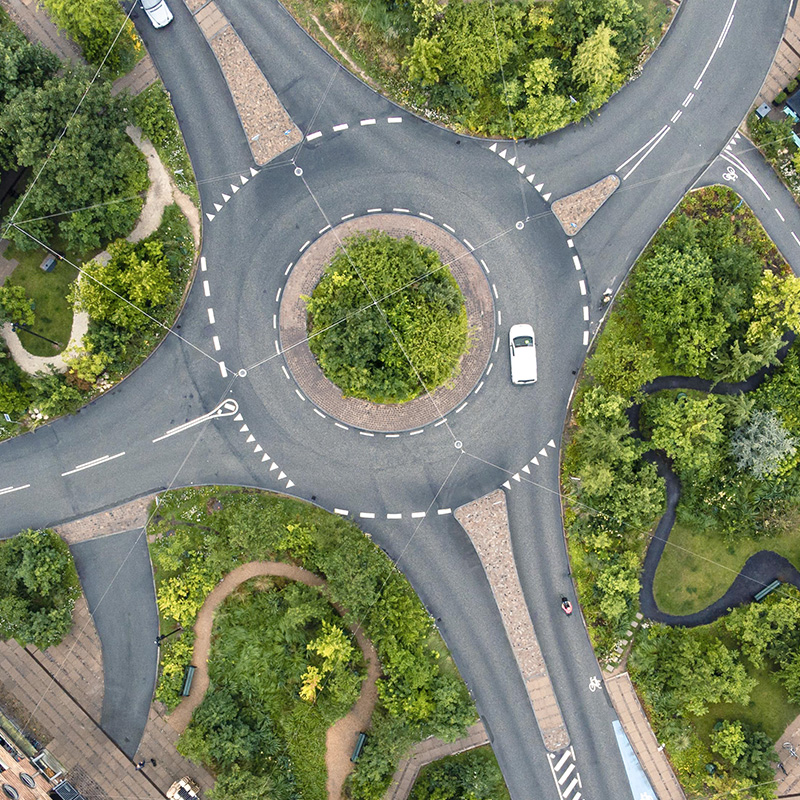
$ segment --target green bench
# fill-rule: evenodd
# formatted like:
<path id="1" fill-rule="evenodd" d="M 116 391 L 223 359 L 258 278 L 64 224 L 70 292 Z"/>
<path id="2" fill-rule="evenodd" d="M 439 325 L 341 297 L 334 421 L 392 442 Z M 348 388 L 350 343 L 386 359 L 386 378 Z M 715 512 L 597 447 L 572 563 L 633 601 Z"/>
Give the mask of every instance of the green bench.
<path id="1" fill-rule="evenodd" d="M 754 596 L 754 601 L 760 601 L 769 594 L 781 586 L 781 581 L 775 580 L 766 586 Z"/>
<path id="2" fill-rule="evenodd" d="M 185 668 L 185 672 L 183 684 L 181 691 L 181 696 L 185 697 L 190 694 L 193 678 L 196 670 L 195 666 L 190 665 Z"/>
<path id="3" fill-rule="evenodd" d="M 360 756 L 367 738 L 366 734 L 362 731 L 358 736 L 357 741 L 350 759 L 353 763 L 357 762 Z"/>

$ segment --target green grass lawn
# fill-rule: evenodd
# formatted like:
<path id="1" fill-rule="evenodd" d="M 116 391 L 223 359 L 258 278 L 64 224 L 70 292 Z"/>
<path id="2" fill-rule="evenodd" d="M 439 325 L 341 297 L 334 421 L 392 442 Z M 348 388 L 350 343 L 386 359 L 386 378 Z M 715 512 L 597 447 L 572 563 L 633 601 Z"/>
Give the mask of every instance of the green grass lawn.
<path id="1" fill-rule="evenodd" d="M 787 521 L 787 531 L 782 534 L 755 540 L 747 539 L 732 543 L 727 542 L 714 529 L 701 531 L 682 523 L 676 523 L 669 536 L 669 540 L 658 566 L 654 581 L 654 595 L 659 608 L 666 613 L 679 615 L 692 613 L 701 610 L 724 594 L 748 558 L 760 550 L 772 550 L 785 557 L 796 566 L 800 567 L 800 518 Z M 761 587 L 754 587 L 754 593 Z"/>
<path id="2" fill-rule="evenodd" d="M 39 268 L 46 255 L 43 249 L 27 252 L 20 252 L 10 244 L 5 253 L 6 257 L 18 260 L 19 264 L 7 281 L 8 285 L 24 286 L 28 296 L 35 301 L 35 322 L 32 328 L 35 332 L 67 346 L 73 322 L 73 309 L 66 297 L 70 283 L 77 277 L 77 270 L 60 260 L 52 272 L 46 273 Z M 27 352 L 37 356 L 53 356 L 63 348 L 56 348 L 48 342 L 20 330 L 20 339 Z"/>

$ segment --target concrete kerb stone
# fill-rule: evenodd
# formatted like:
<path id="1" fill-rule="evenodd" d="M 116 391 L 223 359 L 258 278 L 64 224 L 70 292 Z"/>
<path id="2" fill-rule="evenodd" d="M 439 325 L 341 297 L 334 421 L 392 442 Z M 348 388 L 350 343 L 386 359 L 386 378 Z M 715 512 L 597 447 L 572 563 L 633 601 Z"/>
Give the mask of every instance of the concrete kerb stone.
<path id="1" fill-rule="evenodd" d="M 491 355 L 495 332 L 494 303 L 489 285 L 474 256 L 460 241 L 436 225 L 421 219 L 398 214 L 376 214 L 344 222 L 324 234 L 306 249 L 292 270 L 282 293 L 279 315 L 280 343 L 288 367 L 302 391 L 314 404 L 340 422 L 373 431 L 402 431 L 420 427 L 435 421 L 465 400 L 482 376 Z M 340 248 L 340 241 L 351 234 L 377 229 L 396 237 L 411 236 L 416 241 L 437 251 L 449 268 L 464 295 L 467 313 L 470 350 L 461 358 L 459 374 L 450 385 L 402 404 L 378 404 L 343 396 L 341 390 L 325 377 L 307 343 L 307 312 L 302 297 L 310 295 L 320 279 L 327 265 Z"/>

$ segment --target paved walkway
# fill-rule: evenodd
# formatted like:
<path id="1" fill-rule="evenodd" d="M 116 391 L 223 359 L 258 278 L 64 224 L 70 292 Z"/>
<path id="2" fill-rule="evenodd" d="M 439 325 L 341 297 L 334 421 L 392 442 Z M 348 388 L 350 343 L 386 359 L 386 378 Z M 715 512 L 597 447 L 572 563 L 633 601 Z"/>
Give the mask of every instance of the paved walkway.
<path id="1" fill-rule="evenodd" d="M 259 165 L 265 164 L 277 155 L 302 140 L 302 135 L 291 119 L 252 56 L 222 11 L 213 0 L 185 0 L 187 7 L 193 15 L 216 57 L 232 95 L 241 122 L 245 131 L 254 160 Z"/>
<path id="2" fill-rule="evenodd" d="M 777 794 L 782 797 L 800 796 L 800 717 L 799 715 L 788 727 L 777 743 L 776 747 L 783 769 L 776 770 L 777 788 Z M 792 744 L 796 753 L 799 757 L 793 757 L 788 749 L 783 746 L 787 742 Z"/>
<path id="3" fill-rule="evenodd" d="M 536 635 L 520 582 L 512 550 L 505 492 L 499 489 L 455 510 L 454 516 L 468 534 L 484 568 L 501 615 L 506 632 L 518 665 L 546 748 L 553 753 L 569 745 L 569 737 Z"/>
<path id="4" fill-rule="evenodd" d="M 408 756 L 401 761 L 389 787 L 384 795 L 383 800 L 405 800 L 408 796 L 421 769 L 428 764 L 445 757 L 457 754 L 489 743 L 489 739 L 483 724 L 480 720 L 469 728 L 465 737 L 450 743 L 445 742 L 435 737 L 431 737 L 416 745 Z"/>
<path id="5" fill-rule="evenodd" d="M 685 796 L 665 754 L 659 746 L 648 719 L 639 701 L 628 673 L 626 672 L 605 679 L 605 685 L 612 703 L 627 737 L 659 800 L 685 800 Z"/>
<path id="6" fill-rule="evenodd" d="M 771 104 L 772 100 L 779 94 L 790 81 L 797 77 L 800 72 L 800 3 L 796 3 L 793 16 L 788 19 L 782 40 L 772 65 L 755 102 L 755 108 L 764 103 Z"/>

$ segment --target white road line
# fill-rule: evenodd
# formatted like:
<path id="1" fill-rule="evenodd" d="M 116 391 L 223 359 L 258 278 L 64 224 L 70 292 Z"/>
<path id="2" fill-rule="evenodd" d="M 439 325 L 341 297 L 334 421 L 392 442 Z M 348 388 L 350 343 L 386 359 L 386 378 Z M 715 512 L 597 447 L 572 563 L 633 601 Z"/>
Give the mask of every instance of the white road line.
<path id="1" fill-rule="evenodd" d="M 575 764 L 574 762 L 569 765 L 560 778 L 558 782 L 559 786 L 563 786 L 569 776 L 575 769 Z"/>
<path id="2" fill-rule="evenodd" d="M 275 302 L 278 302 L 279 299 L 282 291 L 282 287 L 279 287 L 276 294 Z"/>
<path id="3" fill-rule="evenodd" d="M 376 119 L 372 118 L 368 119 L 364 119 L 360 121 L 360 125 L 362 126 L 375 125 L 376 123 Z"/>
<path id="4" fill-rule="evenodd" d="M 295 389 L 295 392 L 302 401 L 304 402 L 307 400 L 306 399 L 299 389 Z"/>
<path id="5" fill-rule="evenodd" d="M 211 296 L 210 295 L 210 288 L 208 279 L 203 281 L 203 285 L 204 295 L 207 297 Z"/>
<path id="6" fill-rule="evenodd" d="M 719 157 L 727 161 L 740 169 L 745 175 L 751 179 L 764 195 L 767 200 L 771 199 L 766 191 L 757 180 L 750 170 L 746 166 L 737 156 L 731 153 L 722 152 Z"/>
<path id="7" fill-rule="evenodd" d="M 570 783 L 563 791 L 563 797 L 567 799 L 575 787 L 578 783 L 578 779 L 576 776 Z"/>
<path id="8" fill-rule="evenodd" d="M 493 282 L 492 286 L 493 292 L 496 299 L 498 299 L 498 294 L 497 289 L 495 284 Z"/>
<path id="9" fill-rule="evenodd" d="M 589 319 L 589 306 L 583 306 L 583 317 L 584 321 L 588 321 Z"/>
<path id="10" fill-rule="evenodd" d="M 426 213 L 422 212 L 418 212 L 418 215 L 429 220 L 433 220 L 432 216 Z"/>
<path id="11" fill-rule="evenodd" d="M 300 254 L 301 253 L 309 246 L 310 242 L 310 240 L 309 240 L 304 243 L 304 244 L 299 250 Z"/>
<path id="12" fill-rule="evenodd" d="M 699 90 L 702 84 L 702 80 L 698 79 L 695 83 L 693 87 L 695 91 Z"/>
<path id="13" fill-rule="evenodd" d="M 573 257 L 573 261 L 575 269 L 576 270 L 580 270 L 581 266 L 579 258 L 576 254 Z"/>
<path id="14" fill-rule="evenodd" d="M 350 213 L 341 217 L 341 220 L 344 221 L 354 217 L 354 213 Z"/>
<path id="15" fill-rule="evenodd" d="M 389 117 L 386 121 L 390 124 L 401 123 L 403 118 L 399 117 Z"/>
<path id="16" fill-rule="evenodd" d="M 69 471 L 62 473 L 62 477 L 70 475 L 108 462 L 112 460 L 116 459 L 125 455 L 125 451 L 124 451 L 112 456 L 107 455 L 80 465 Z"/>
<path id="17" fill-rule="evenodd" d="M 275 314 L 273 314 L 273 329 L 276 330 L 277 328 L 277 315 Z"/>
<path id="18" fill-rule="evenodd" d="M 370 208 L 372 209 L 367 209 L 367 213 L 375 213 L 380 212 L 383 210 L 380 208 Z"/>
<path id="19" fill-rule="evenodd" d="M 570 750 L 566 750 L 559 761 L 554 768 L 556 772 L 560 771 L 566 761 L 570 758 L 571 754 Z"/>
<path id="20" fill-rule="evenodd" d="M 200 260 L 200 263 L 201 271 L 205 272 L 207 269 L 206 257 L 202 256 Z"/>
<path id="21" fill-rule="evenodd" d="M 448 225 L 448 224 L 442 223 L 443 227 L 452 233 L 455 233 L 455 229 Z"/>
<path id="22" fill-rule="evenodd" d="M 567 244 L 569 248 L 573 248 L 574 246 L 574 242 L 571 238 L 567 240 Z"/>
<path id="23" fill-rule="evenodd" d="M 783 222 L 785 222 L 785 219 L 779 209 L 775 208 L 774 210 L 781 220 Z"/>
<path id="24" fill-rule="evenodd" d="M 580 292 L 582 296 L 585 296 L 587 293 L 585 282 L 584 280 L 579 280 L 579 284 Z"/>
<path id="25" fill-rule="evenodd" d="M 410 213 L 410 209 L 396 207 L 392 208 L 393 212 L 402 213 Z"/>
<path id="26" fill-rule="evenodd" d="M 443 424 L 447 421 L 447 418 L 446 417 L 442 419 L 435 423 L 434 422 L 434 427 L 437 427 Z"/>
<path id="27" fill-rule="evenodd" d="M 286 269 L 284 273 L 285 277 L 289 273 L 293 266 L 293 262 L 290 262 Z"/>
<path id="28" fill-rule="evenodd" d="M 207 310 L 209 322 L 211 324 L 215 324 L 215 317 L 213 308 L 208 308 Z"/>
<path id="29" fill-rule="evenodd" d="M 220 371 L 222 378 L 226 378 L 228 374 L 224 361 L 220 361 L 218 366 L 219 366 Z"/>
<path id="30" fill-rule="evenodd" d="M 218 351 L 221 349 L 219 338 L 216 334 L 212 338 L 212 340 L 215 350 Z"/>
<path id="31" fill-rule="evenodd" d="M 308 141 L 312 141 L 322 136 L 322 131 L 318 131 L 313 133 L 306 136 L 306 140 Z"/>
<path id="32" fill-rule="evenodd" d="M 447 515 L 452 513 L 452 509 L 450 508 L 442 508 L 437 510 L 437 514 L 441 516 L 442 515 Z"/>
<path id="33" fill-rule="evenodd" d="M 338 508 L 334 508 L 334 513 L 344 516 L 348 516 L 349 512 L 350 511 L 342 509 Z"/>
<path id="34" fill-rule="evenodd" d="M 481 259 L 480 262 L 487 274 L 490 274 L 490 271 L 488 267 L 483 259 Z"/>
<path id="35" fill-rule="evenodd" d="M 496 339 L 494 351 L 497 352 L 499 347 L 500 341 L 499 335 Z"/>
<path id="36" fill-rule="evenodd" d="M 634 165 L 626 174 L 623 178 L 624 181 L 631 175 L 667 134 L 671 129 L 668 125 L 654 142 L 649 147 Z"/>
<path id="37" fill-rule="evenodd" d="M 369 512 L 360 512 L 358 517 L 365 519 L 374 519 L 375 517 L 375 513 Z"/>
<path id="38" fill-rule="evenodd" d="M 276 348 L 276 354 L 280 354 L 280 348 L 278 340 L 274 340 L 275 350 Z"/>
<path id="39" fill-rule="evenodd" d="M 350 429 L 346 426 L 338 422 L 333 423 L 338 427 L 344 430 L 348 430 Z"/>
<path id="40" fill-rule="evenodd" d="M 488 378 L 488 376 L 492 370 L 494 365 L 491 361 L 486 371 L 486 375 Z"/>
<path id="41" fill-rule="evenodd" d="M 589 344 L 589 331 L 587 330 L 583 332 L 583 345 L 586 346 Z"/>
<path id="42" fill-rule="evenodd" d="M 322 228 L 319 232 L 318 230 L 318 234 L 322 234 L 331 228 L 331 225 L 329 224 Z"/>
<path id="43" fill-rule="evenodd" d="M 456 414 L 458 413 L 465 408 L 468 403 L 468 401 L 465 401 L 464 403 L 457 408 L 455 412 Z"/>
<path id="44" fill-rule="evenodd" d="M 424 512 L 412 512 L 411 517 L 415 519 L 423 518 L 426 516 L 426 512 L 422 511 Z"/>
<path id="45" fill-rule="evenodd" d="M 498 309 L 498 326 L 502 325 L 502 313 L 501 309 Z"/>
<path id="46" fill-rule="evenodd" d="M 387 434 L 386 433 L 385 438 L 399 438 L 400 436 L 400 434 Z"/>
<path id="47" fill-rule="evenodd" d="M 402 519 L 402 513 L 387 513 L 387 519 L 398 520 L 398 519 Z"/>
<path id="48" fill-rule="evenodd" d="M 0 490 L 0 495 L 8 494 L 14 492 L 28 488 L 30 488 L 30 484 L 26 484 L 19 487 L 10 486 Z"/>
<path id="49" fill-rule="evenodd" d="M 797 235 L 792 231 L 791 230 L 791 234 L 794 239 L 799 246 L 800 244 L 800 239 L 798 239 Z"/>
<path id="50" fill-rule="evenodd" d="M 424 432 L 424 429 L 419 429 L 409 433 L 410 436 L 417 435 L 418 435 Z"/>
<path id="51" fill-rule="evenodd" d="M 314 408 L 314 412 L 319 416 L 324 419 L 326 419 L 327 418 L 325 414 L 320 411 L 319 409 Z"/>
<path id="52" fill-rule="evenodd" d="M 287 380 L 290 380 L 290 376 L 285 366 L 286 365 L 281 365 L 281 368 Z"/>
<path id="53" fill-rule="evenodd" d="M 347 123 L 337 125 L 333 126 L 332 130 L 335 132 L 338 132 L 343 130 L 347 130 L 348 128 L 349 127 Z"/>
<path id="54" fill-rule="evenodd" d="M 679 119 L 683 112 L 679 109 L 675 113 L 671 119 L 671 122 L 674 124 Z"/>
<path id="55" fill-rule="evenodd" d="M 689 92 L 687 96 L 684 100 L 682 104 L 682 105 L 685 109 L 690 104 L 694 97 L 695 96 L 693 92 Z"/>
<path id="56" fill-rule="evenodd" d="M 639 155 L 643 151 L 667 129 L 668 125 L 664 125 L 657 134 L 656 134 L 646 143 L 638 150 L 631 156 L 625 161 L 617 167 L 616 171 L 618 172 Z"/>
<path id="57" fill-rule="evenodd" d="M 363 431 L 359 431 L 359 434 L 363 436 L 370 437 L 374 437 L 375 434 L 371 432 Z"/>
<path id="58" fill-rule="evenodd" d="M 486 381 L 481 381 L 476 388 L 473 393 L 475 394 L 479 393 L 485 382 Z"/>
<path id="59" fill-rule="evenodd" d="M 463 241 L 471 251 L 475 249 L 471 243 L 468 240 L 464 239 L 463 240 Z"/>

